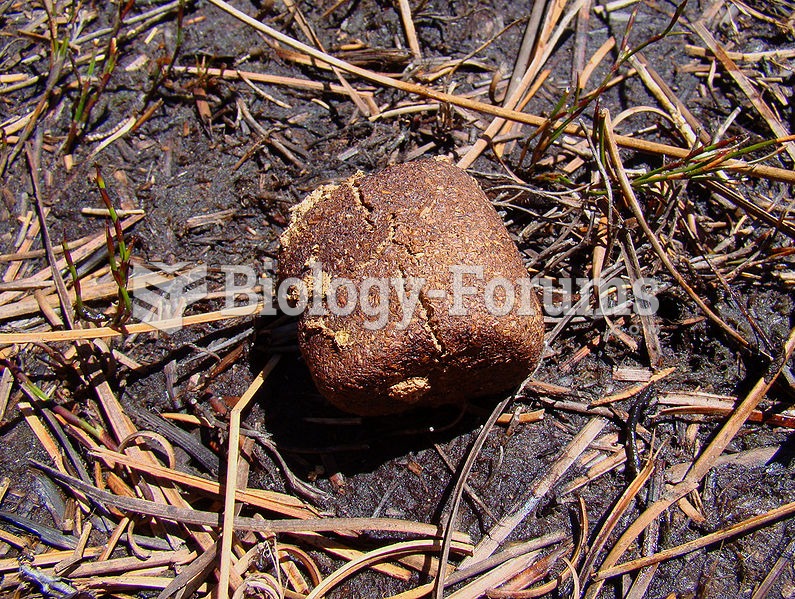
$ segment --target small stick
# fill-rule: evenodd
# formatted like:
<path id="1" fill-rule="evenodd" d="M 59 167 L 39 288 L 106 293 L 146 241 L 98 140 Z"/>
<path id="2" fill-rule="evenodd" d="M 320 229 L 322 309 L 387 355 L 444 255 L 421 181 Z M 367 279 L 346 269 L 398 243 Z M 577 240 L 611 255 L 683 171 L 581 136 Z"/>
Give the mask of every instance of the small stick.
<path id="1" fill-rule="evenodd" d="M 541 500 L 574 463 L 577 458 L 591 443 L 607 424 L 607 420 L 595 416 L 576 435 L 549 470 L 542 476 L 534 482 L 528 493 L 520 499 L 515 510 L 500 520 L 483 538 L 476 547 L 473 555 L 462 562 L 460 567 L 465 568 L 492 555 L 497 548 L 525 518 L 532 511 L 537 507 Z"/>
<path id="2" fill-rule="evenodd" d="M 182 326 L 189 326 L 195 324 L 201 324 L 256 314 L 263 309 L 264 304 L 259 304 L 255 306 L 242 306 L 205 313 L 145 323 L 136 323 L 125 325 L 125 332 L 109 327 L 99 327 L 91 329 L 78 329 L 66 331 L 37 331 L 26 333 L 0 333 L 0 345 L 11 345 L 21 343 L 43 343 L 61 341 L 90 340 L 116 337 L 151 332 L 161 332 L 165 330 L 175 330 Z"/>
<path id="3" fill-rule="evenodd" d="M 234 520 L 235 528 L 242 531 L 273 533 L 329 532 L 352 531 L 386 531 L 428 536 L 440 536 L 440 530 L 438 526 L 420 522 L 391 518 L 348 518 L 338 517 L 303 519 L 283 519 L 267 520 L 260 518 L 236 516 Z M 43 464 L 34 463 L 30 465 L 47 474 L 73 491 L 80 491 L 95 502 L 104 502 L 109 506 L 133 513 L 171 520 L 187 525 L 206 526 L 218 528 L 222 527 L 222 517 L 216 512 L 201 511 L 188 507 L 178 507 L 132 497 L 120 496 L 98 488 Z M 456 531 L 453 536 L 454 540 L 466 543 L 471 541 L 468 535 Z"/>
<path id="4" fill-rule="evenodd" d="M 74 329 L 74 320 L 71 304 L 64 280 L 57 266 L 58 263 L 54 253 L 46 221 L 46 215 L 43 205 L 39 183 L 40 164 L 39 155 L 29 144 L 25 149 L 29 167 L 39 222 L 43 242 L 50 267 L 51 275 L 56 287 L 61 306 L 62 315 L 68 329 Z"/>
<path id="5" fill-rule="evenodd" d="M 653 368 L 657 368 L 662 364 L 663 352 L 659 337 L 659 328 L 646 299 L 641 297 L 635 297 L 636 311 L 640 320 L 645 343 L 650 364 Z M 643 278 L 642 271 L 631 235 L 622 231 L 619 235 L 620 244 L 628 276 L 633 289 L 636 289 L 636 285 L 641 284 Z"/>
<path id="6" fill-rule="evenodd" d="M 283 0 L 286 7 L 303 32 L 321 52 L 325 53 L 325 49 L 313 30 L 293 0 Z M 337 77 L 340 83 L 356 106 L 366 117 L 372 116 L 371 107 L 363 100 L 358 91 L 351 86 L 338 68 L 331 64 L 332 70 Z"/>
<path id="7" fill-rule="evenodd" d="M 409 554 L 431 552 L 439 549 L 439 540 L 419 540 L 405 541 L 376 549 L 356 559 L 349 562 L 328 576 L 307 595 L 305 599 L 320 599 L 326 596 L 328 591 L 349 576 L 359 570 L 381 561 Z M 466 552 L 468 548 L 467 544 L 455 543 L 454 547 L 458 553 Z"/>
<path id="8" fill-rule="evenodd" d="M 795 538 L 787 546 L 750 599 L 765 599 L 771 590 L 777 579 L 785 570 L 792 561 L 795 551 Z"/>
<path id="9" fill-rule="evenodd" d="M 747 76 L 741 71 L 737 65 L 726 53 L 722 45 L 718 43 L 712 34 L 701 20 L 691 24 L 693 31 L 699 35 L 709 49 L 720 61 L 743 92 L 777 137 L 787 137 L 789 133 L 783 124 L 760 94 L 754 87 Z M 783 145 L 790 157 L 795 161 L 795 143 L 787 142 Z"/>
<path id="10" fill-rule="evenodd" d="M 2 422 L 4 418 L 9 399 L 13 381 L 12 373 L 10 368 L 4 366 L 2 373 L 0 376 L 0 422 Z M 2 499 L 2 495 L 0 492 L 0 500 Z"/>
<path id="11" fill-rule="evenodd" d="M 779 49 L 773 50 L 745 53 L 729 51 L 725 51 L 725 55 L 736 62 L 760 62 L 766 60 L 785 60 L 795 58 L 795 49 Z M 686 55 L 704 58 L 712 56 L 712 53 L 705 48 L 688 44 L 684 47 Z"/>
<path id="12" fill-rule="evenodd" d="M 574 51 L 572 61 L 572 70 L 570 80 L 570 86 L 580 90 L 584 89 L 587 80 L 585 76 L 585 69 L 588 37 L 590 28 L 590 14 L 592 1 L 588 0 L 581 8 L 577 16 L 577 20 L 575 28 Z"/>
<path id="13" fill-rule="evenodd" d="M 613 48 L 615 47 L 616 42 L 615 38 L 611 36 L 603 43 L 591 57 L 580 72 L 578 79 L 578 85 L 582 91 L 584 90 L 593 72 L 596 68 Z"/>
<path id="14" fill-rule="evenodd" d="M 510 107 L 509 100 L 519 88 L 524 75 L 527 72 L 533 50 L 537 45 L 537 40 L 546 1 L 539 0 L 533 3 L 533 7 L 524 33 L 521 45 L 514 64 L 514 68 L 511 77 L 506 93 L 504 105 Z"/>
<path id="15" fill-rule="evenodd" d="M 433 599 L 442 599 L 444 594 L 444 582 L 447 563 L 452 543 L 452 538 L 461 501 L 468 477 L 487 438 L 497 419 L 522 391 L 529 379 L 526 379 L 515 393 L 507 397 L 496 406 L 481 429 L 471 448 L 463 465 L 452 494 L 452 504 L 444 528 L 444 537 L 433 589 Z"/>

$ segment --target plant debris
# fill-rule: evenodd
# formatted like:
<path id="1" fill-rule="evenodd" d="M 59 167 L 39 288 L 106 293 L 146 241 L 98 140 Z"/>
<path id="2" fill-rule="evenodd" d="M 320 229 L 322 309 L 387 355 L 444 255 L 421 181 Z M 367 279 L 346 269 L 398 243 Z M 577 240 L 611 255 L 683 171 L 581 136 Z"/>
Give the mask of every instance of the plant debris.
<path id="1" fill-rule="evenodd" d="M 448 3 L 432 0 L 227 3 L 223 0 L 123 0 L 114 4 L 11 0 L 0 5 L 0 173 L 0 595 L 54 597 L 430 597 L 795 598 L 793 505 L 794 265 L 793 4 L 781 1 L 653 2 Z M 488 217 L 502 233 L 500 267 L 509 259 L 531 279 L 543 307 L 544 346 L 537 372 L 522 382 L 517 370 L 490 385 L 498 397 L 380 417 L 346 415 L 327 403 L 311 379 L 318 357 L 300 350 L 306 328 L 271 302 L 280 244 L 292 209 L 313 190 L 344 186 L 357 173 L 397 172 L 442 157 L 474 177 L 493 206 Z M 380 376 L 373 383 L 423 390 L 415 372 Z M 446 211 L 435 216 L 442 231 L 462 228 Z M 335 252 L 347 230 L 322 239 Z M 304 232 L 309 240 L 328 223 L 314 223 Z"/>

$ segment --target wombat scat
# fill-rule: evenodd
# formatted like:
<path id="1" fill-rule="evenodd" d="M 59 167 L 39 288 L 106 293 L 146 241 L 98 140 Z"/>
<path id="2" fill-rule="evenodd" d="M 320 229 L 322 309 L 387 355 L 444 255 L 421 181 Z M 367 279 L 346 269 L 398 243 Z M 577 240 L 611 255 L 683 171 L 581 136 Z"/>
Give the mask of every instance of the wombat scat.
<path id="1" fill-rule="evenodd" d="M 413 407 L 460 403 L 476 397 L 502 394 L 518 385 L 536 367 L 543 345 L 543 318 L 519 253 L 502 221 L 474 178 L 444 160 L 430 159 L 392 166 L 368 177 L 360 173 L 339 184 L 320 187 L 294 208 L 290 224 L 280 240 L 279 281 L 294 281 L 295 302 L 307 304 L 298 319 L 299 345 L 318 390 L 341 410 L 361 415 L 380 415 L 400 412 Z"/>

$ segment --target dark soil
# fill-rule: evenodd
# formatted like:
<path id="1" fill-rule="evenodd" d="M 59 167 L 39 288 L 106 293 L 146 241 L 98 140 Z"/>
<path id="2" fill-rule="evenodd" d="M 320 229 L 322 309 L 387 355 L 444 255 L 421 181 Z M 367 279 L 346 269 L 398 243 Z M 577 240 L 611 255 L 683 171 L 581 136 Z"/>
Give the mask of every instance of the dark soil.
<path id="1" fill-rule="evenodd" d="M 454 111 L 450 122 L 429 112 L 370 122 L 345 95 L 309 92 L 283 86 L 259 86 L 285 107 L 261 97 L 240 81 L 173 73 L 155 87 L 154 63 L 168 63 L 177 40 L 176 15 L 170 12 L 147 44 L 144 33 L 120 44 L 119 62 L 74 153 L 75 166 L 68 172 L 58 148 L 67 135 L 76 90 L 61 88 L 31 138 L 45 144 L 40 172 L 50 234 L 55 243 L 101 231 L 104 221 L 81 215 L 81 208 L 102 206 L 92 177 L 98 164 L 118 207 L 144 209 L 147 215 L 134 229 L 136 262 L 205 264 L 211 271 L 207 285 L 218 290 L 225 279 L 221 267 L 238 264 L 259 269 L 274 256 L 291 207 L 317 186 L 415 157 L 415 149 L 433 141 L 427 155 L 461 156 L 461 148 L 477 139 L 478 129 Z M 245 426 L 270 435 L 295 473 L 330 495 L 321 508 L 339 516 L 390 516 L 437 523 L 441 520 L 457 475 L 446 467 L 435 444 L 458 466 L 494 403 L 482 401 L 463 414 L 450 409 L 349 423 L 317 393 L 297 350 L 289 319 L 269 317 L 191 326 L 172 335 L 137 335 L 110 344 L 143 365 L 136 371 L 120 365 L 110 379 L 128 413 L 181 411 L 224 421 L 216 407 L 241 395 L 274 349 L 284 355 L 245 420 Z M 697 307 L 668 274 L 636 228 L 633 233 L 641 264 L 662 284 L 658 317 L 664 367 L 677 367 L 654 391 L 698 391 L 742 398 L 769 367 L 794 324 L 792 288 L 778 274 L 792 267 L 792 258 L 766 261 L 776 251 L 792 250 L 792 238 L 763 223 L 746 217 L 727 250 L 759 245 L 760 259 L 726 291 L 708 271 L 691 269 L 685 260 L 703 253 L 680 230 L 675 237 L 681 272 L 715 310 L 753 344 L 751 351 L 737 348 Z M 614 379 L 615 369 L 650 367 L 636 317 L 620 325 L 640 346 L 635 352 L 609 332 L 604 320 L 583 319 L 570 323 L 552 343 L 534 379 L 570 389 L 565 398 L 523 394 L 514 405 L 529 409 L 548 407 L 542 422 L 492 431 L 468 482 L 497 518 L 511 512 L 520 496 L 551 464 L 591 416 L 554 408 L 554 399 L 590 402 L 630 386 Z M 591 166 L 576 171 L 568 183 L 552 177 L 550 167 L 531 166 L 519 142 L 502 160 L 529 185 L 510 199 L 519 209 L 499 207 L 533 273 L 552 278 L 590 276 L 595 202 L 571 190 L 591 181 Z M 705 522 L 695 523 L 674 506 L 663 515 L 658 548 L 672 547 L 795 500 L 792 459 L 795 437 L 789 427 L 748 422 L 728 448 L 731 453 L 765 446 L 781 448 L 771 463 L 715 468 L 699 490 Z M 749 597 L 795 538 L 795 524 L 786 520 L 660 565 L 647 597 Z M 175 64 L 218 66 L 337 83 L 332 74 L 284 59 L 252 30 L 203 1 L 184 11 L 184 39 Z M 710 132 L 714 132 L 738 104 L 744 109 L 728 133 L 755 141 L 772 135 L 725 72 L 711 89 L 687 67 L 698 60 L 684 54 L 684 43 L 702 44 L 678 25 L 674 34 L 643 50 L 646 58 Z M 462 58 L 525 13 L 525 4 L 479 1 L 455 3 L 431 0 L 411 3 L 425 59 Z M 300 7 L 329 52 L 357 39 L 370 48 L 393 49 L 405 40 L 396 2 L 352 1 L 323 16 L 332 2 Z M 11 483 L 0 507 L 51 525 L 51 517 L 40 500 L 28 462 L 50 462 L 17 408 L 14 393 L 0 427 L 0 471 Z M 593 533 L 632 479 L 622 467 L 569 494 L 559 494 L 561 486 L 586 471 L 579 463 L 510 538 L 527 539 L 555 530 L 576 531 L 576 495 L 584 499 Z M 663 467 L 689 461 L 718 431 L 722 417 L 658 417 L 654 398 L 638 422 L 666 444 L 658 459 Z M 704 230 L 703 247 L 716 247 L 745 214 L 719 202 L 695 181 L 678 188 L 682 204 L 667 223 L 655 211 L 662 199 L 646 194 L 640 199 L 666 232 L 678 218 L 727 222 L 729 227 Z M 2 27 L 6 37 L 0 72 L 47 73 L 46 60 L 24 61 L 42 50 L 35 39 L 14 34 L 42 12 L 35 2 L 28 7 L 3 3 Z M 2 185 L 0 252 L 13 252 L 19 218 L 33 207 L 33 192 L 24 153 L 8 166 Z M 793 34 L 735 10 L 733 17 L 712 31 L 730 49 L 744 52 L 793 47 Z M 510 72 L 525 28 L 519 23 L 474 57 L 481 64 L 455 73 L 455 93 L 463 94 L 487 84 L 498 67 Z M 62 379 L 64 402 L 86 402 L 91 393 L 31 345 L 12 357 L 21 370 L 40 384 Z M 547 115 L 570 84 L 573 35 L 565 38 L 547 65 L 552 74 L 525 111 Z M 89 135 L 109 130 L 142 109 L 148 92 L 163 103 L 141 127 L 93 157 Z M 636 76 L 608 90 L 600 101 L 614 116 L 629 107 L 658 104 Z M 404 583 L 369 572 L 339 587 L 334 597 L 385 597 L 409 588 Z M 664 29 L 675 6 L 650 2 L 641 6 L 629 39 L 631 46 Z M 304 39 L 280 3 L 235 1 L 233 5 L 298 38 Z M 219 361 L 203 351 L 210 343 L 246 333 L 242 354 L 227 370 L 197 384 Z M 506 200 L 497 187 L 513 181 L 489 150 L 471 168 L 493 200 Z M 681 145 L 666 121 L 644 111 L 619 125 L 621 134 L 656 125 L 646 138 Z M 0 96 L 1 119 L 30 112 L 42 92 L 42 83 Z M 605 22 L 592 14 L 587 57 L 610 35 L 623 38 L 629 8 Z M 291 491 L 278 468 L 264 452 L 252 471 L 248 486 Z M 792 203 L 791 187 L 750 179 L 738 187 L 746 197 Z M 459 528 L 478 540 L 496 521 L 465 499 Z M 791 408 L 795 395 L 790 371 L 772 389 L 762 407 Z M 792 100 L 792 61 L 757 66 L 783 78 L 777 85 Z M 795 597 L 792 558 L 767 597 Z M 291 150 L 293 158 L 262 138 L 242 116 L 242 109 Z M 368 68 L 401 73 L 411 54 L 403 52 Z M 111 24 L 114 10 L 98 2 L 89 31 Z M 792 6 L 764 1 L 754 8 L 783 19 L 792 13 Z M 627 169 L 660 165 L 660 158 L 625 154 Z M 406 95 L 379 88 L 374 101 L 389 109 Z M 224 430 L 203 430 L 202 442 L 223 448 Z M 188 315 L 221 308 L 219 301 L 205 300 L 188 306 Z M 624 597 L 626 581 L 617 578 L 599 597 Z M 626 424 L 618 413 L 605 431 L 625 440 Z M 601 340 L 586 357 L 563 369 L 573 355 L 593 339 Z M 194 226 L 190 218 L 232 209 L 216 222 Z M 708 8 L 705 3 L 691 2 L 684 15 L 694 21 Z M 566 231 L 568 241 L 550 257 L 543 252 Z M 795 122 L 791 105 L 778 107 L 784 124 Z M 641 510 L 635 504 L 617 527 L 622 531 Z M 315 555 L 327 572 L 339 565 L 320 552 Z M 597 68 L 592 83 L 606 74 L 615 55 Z M 136 71 L 127 69 L 142 54 L 150 61 Z M 588 204 L 568 211 L 559 198 Z M 15 550 L 0 543 L 0 557 L 14 557 Z M 25 323 L 5 321 L 2 330 L 9 333 Z M 210 119 L 202 115 L 201 95 L 206 95 Z M 785 154 L 770 163 L 791 168 Z M 131 15 L 152 8 L 136 2 Z M 47 265 L 43 259 L 33 262 L 32 273 Z M 200 469 L 183 454 L 186 468 Z M 629 411 L 630 401 L 615 406 Z"/>

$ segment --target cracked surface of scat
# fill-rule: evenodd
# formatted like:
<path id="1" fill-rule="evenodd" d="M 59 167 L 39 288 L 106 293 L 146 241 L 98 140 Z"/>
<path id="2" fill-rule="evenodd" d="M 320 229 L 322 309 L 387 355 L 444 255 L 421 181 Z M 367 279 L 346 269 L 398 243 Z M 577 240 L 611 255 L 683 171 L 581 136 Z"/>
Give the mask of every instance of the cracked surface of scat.
<path id="1" fill-rule="evenodd" d="M 369 318 L 358 304 L 349 316 L 325 314 L 321 325 L 307 314 L 299 317 L 299 345 L 318 389 L 336 406 L 363 415 L 393 413 L 415 406 L 462 402 L 470 398 L 512 390 L 536 365 L 543 343 L 543 323 L 538 306 L 534 316 L 519 316 L 515 310 L 501 318 L 487 312 L 483 296 L 485 282 L 496 276 L 514 280 L 528 276 L 504 225 L 475 180 L 453 165 L 437 160 L 423 160 L 388 168 L 372 176 L 355 175 L 338 186 L 326 186 L 311 194 L 293 213 L 293 220 L 282 241 L 279 271 L 280 279 L 306 276 L 311 264 L 317 262 L 331 278 L 346 277 L 359 289 L 365 278 L 423 278 L 425 285 L 407 328 L 398 327 L 404 316 L 395 286 L 389 285 L 389 318 L 385 327 L 374 331 L 365 326 Z M 450 267 L 456 265 L 483 266 L 484 280 L 476 284 L 477 296 L 463 298 L 467 316 L 449 316 L 452 307 Z M 446 297 L 429 297 L 427 289 L 446 290 Z M 335 338 L 340 330 L 345 332 L 345 344 Z"/>

